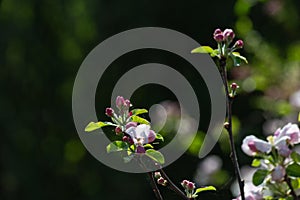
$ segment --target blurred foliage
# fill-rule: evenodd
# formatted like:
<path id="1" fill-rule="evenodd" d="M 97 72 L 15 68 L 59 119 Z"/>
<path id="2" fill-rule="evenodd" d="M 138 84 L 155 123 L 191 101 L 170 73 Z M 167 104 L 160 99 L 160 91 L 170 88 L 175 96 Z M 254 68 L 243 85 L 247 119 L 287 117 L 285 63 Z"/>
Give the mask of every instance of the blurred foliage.
<path id="1" fill-rule="evenodd" d="M 216 27 L 225 28 L 230 27 L 236 30 L 238 38 L 245 40 L 245 54 L 249 61 L 249 65 L 231 69 L 229 76 L 241 85 L 238 98 L 234 105 L 236 143 L 241 165 L 247 165 L 251 162 L 240 150 L 241 140 L 250 133 L 257 135 L 273 133 L 274 129 L 288 121 L 296 122 L 300 110 L 299 95 L 294 95 L 300 88 L 300 2 L 296 0 L 240 0 L 218 1 L 150 1 L 76 0 L 2 0 L 0 7 L 0 83 L 1 137 L 0 144 L 1 160 L 0 182 L 1 186 L 0 199 L 141 199 L 153 199 L 154 196 L 144 174 L 128 174 L 116 171 L 100 163 L 87 152 L 78 137 L 72 120 L 71 101 L 72 88 L 76 73 L 85 57 L 97 44 L 118 32 L 137 27 L 152 26 L 166 27 L 186 34 L 197 40 L 200 44 L 213 46 L 212 32 Z M 188 64 L 173 55 L 169 55 L 165 52 L 145 51 L 137 52 L 140 56 L 128 55 L 112 64 L 99 86 L 106 86 L 101 97 L 97 96 L 99 118 L 104 118 L 103 111 L 110 101 L 110 92 L 117 79 L 132 66 L 150 61 L 167 64 L 179 70 L 192 84 L 199 91 L 197 95 L 201 97 L 201 116 L 200 131 L 188 153 L 165 169 L 178 185 L 182 179 L 195 177 L 195 181 L 199 184 L 208 183 L 219 186 L 217 194 L 209 192 L 198 195 L 204 199 L 231 199 L 230 185 L 234 181 L 225 135 L 211 153 L 220 158 L 222 165 L 204 182 L 197 179 L 196 173 L 201 163 L 197 156 L 197 149 L 201 145 L 208 121 L 208 111 L 209 98 L 200 91 L 206 91 L 205 85 Z M 148 89 L 136 93 L 133 97 L 136 106 L 146 107 L 168 98 L 166 89 L 152 90 Z M 170 199 L 177 199 L 172 192 L 165 191 L 162 193 Z M 147 95 L 158 96 L 155 100 L 146 97 Z"/>

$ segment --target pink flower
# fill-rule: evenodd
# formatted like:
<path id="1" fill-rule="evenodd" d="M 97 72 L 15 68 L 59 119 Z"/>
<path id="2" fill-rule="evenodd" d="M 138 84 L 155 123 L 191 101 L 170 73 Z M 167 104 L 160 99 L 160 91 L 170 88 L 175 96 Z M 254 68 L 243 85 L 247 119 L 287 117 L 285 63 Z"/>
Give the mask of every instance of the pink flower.
<path id="1" fill-rule="evenodd" d="M 144 144 L 146 144 L 154 141 L 153 138 L 154 134 L 155 135 L 154 131 L 150 130 L 150 126 L 145 124 L 143 124 L 136 126 L 137 127 L 132 126 L 125 131 L 132 139 L 135 145 L 137 146 L 141 146 Z"/>
<path id="2" fill-rule="evenodd" d="M 275 147 L 278 151 L 279 155 L 283 156 L 284 157 L 288 157 L 291 153 L 292 152 L 290 148 L 289 150 L 289 142 L 288 142 L 290 138 L 289 136 L 283 136 L 278 139 L 276 140 L 275 141 L 274 145 Z"/>
<path id="3" fill-rule="evenodd" d="M 289 143 L 292 144 L 296 144 L 300 143 L 300 131 L 297 125 L 295 124 L 287 123 L 289 124 L 285 125 L 281 130 L 280 128 L 276 130 L 276 132 L 274 134 L 274 140 L 275 142 L 281 138 L 285 136 L 288 136 L 289 138 Z"/>
<path id="4" fill-rule="evenodd" d="M 244 152 L 245 153 L 250 156 L 253 156 L 260 152 L 263 153 L 268 153 L 271 151 L 272 145 L 265 141 L 261 140 L 256 137 L 252 135 L 251 135 L 249 136 L 248 136 L 243 140 L 242 149 Z"/>
<path id="5" fill-rule="evenodd" d="M 278 183 L 278 181 L 282 181 L 286 173 L 285 168 L 279 165 L 275 167 L 271 174 L 272 179 L 273 181 L 277 181 Z"/>
<path id="6" fill-rule="evenodd" d="M 137 125 L 137 123 L 135 122 L 130 122 L 126 124 L 125 128 L 126 130 L 130 128 L 131 127 L 136 127 Z"/>

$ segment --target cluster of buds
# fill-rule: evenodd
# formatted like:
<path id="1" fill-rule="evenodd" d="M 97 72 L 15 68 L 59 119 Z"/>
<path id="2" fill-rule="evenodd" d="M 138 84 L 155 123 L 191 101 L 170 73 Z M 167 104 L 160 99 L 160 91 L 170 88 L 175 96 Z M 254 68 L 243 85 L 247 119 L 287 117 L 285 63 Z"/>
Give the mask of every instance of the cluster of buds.
<path id="1" fill-rule="evenodd" d="M 225 42 L 226 43 L 229 45 L 233 40 L 235 38 L 235 34 L 233 30 L 231 29 L 226 29 L 223 31 L 222 32 L 219 28 L 215 30 L 213 36 L 215 41 L 219 43 Z M 242 40 L 237 40 L 233 46 L 233 48 L 237 49 L 239 48 L 243 48 L 244 44 Z"/>
<path id="2" fill-rule="evenodd" d="M 164 186 L 168 185 L 167 184 L 167 180 L 166 180 L 161 176 L 160 172 L 155 172 L 154 175 L 155 179 L 156 179 L 158 184 Z"/>
<path id="3" fill-rule="evenodd" d="M 196 187 L 195 188 L 195 183 L 192 182 L 187 180 L 183 180 L 181 183 L 182 186 L 185 190 L 187 197 L 189 197 L 189 198 L 193 196 L 194 191 Z"/>

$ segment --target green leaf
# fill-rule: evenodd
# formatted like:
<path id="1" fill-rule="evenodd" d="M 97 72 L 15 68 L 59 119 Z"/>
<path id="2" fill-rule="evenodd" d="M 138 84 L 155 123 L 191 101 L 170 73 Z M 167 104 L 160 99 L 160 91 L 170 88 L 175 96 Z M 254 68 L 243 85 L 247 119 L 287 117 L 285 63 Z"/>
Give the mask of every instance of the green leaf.
<path id="1" fill-rule="evenodd" d="M 214 50 L 209 46 L 202 46 L 197 48 L 196 48 L 191 51 L 191 53 L 212 53 Z"/>
<path id="2" fill-rule="evenodd" d="M 216 188 L 213 186 L 204 186 L 206 187 L 197 188 L 194 194 L 195 195 L 201 192 L 206 191 L 216 191 Z"/>
<path id="3" fill-rule="evenodd" d="M 291 183 L 293 188 L 295 189 L 299 189 L 300 187 L 300 178 L 291 178 Z"/>
<path id="4" fill-rule="evenodd" d="M 287 175 L 295 177 L 300 177 L 300 165 L 296 163 L 294 163 L 290 165 L 286 168 L 286 171 Z"/>
<path id="5" fill-rule="evenodd" d="M 121 141 L 115 141 L 111 143 L 106 147 L 107 153 L 115 152 L 124 151 L 128 151 L 129 149 L 128 143 Z"/>
<path id="6" fill-rule="evenodd" d="M 268 174 L 268 171 L 266 170 L 260 169 L 256 171 L 253 176 L 252 179 L 253 184 L 256 186 L 260 185 L 262 182 L 263 184 L 263 182 L 265 178 Z"/>
<path id="7" fill-rule="evenodd" d="M 149 125 L 151 123 L 145 119 L 138 116 L 131 116 L 131 120 L 134 122 L 140 123 L 141 124 L 145 124 Z"/>
<path id="8" fill-rule="evenodd" d="M 164 164 L 165 160 L 163 154 L 160 153 L 160 152 L 153 149 L 147 149 L 149 150 L 145 150 L 147 151 L 145 152 L 148 157 L 149 157 L 160 164 Z"/>
<path id="9" fill-rule="evenodd" d="M 85 127 L 85 131 L 88 132 L 90 132 L 106 126 L 118 126 L 110 122 L 104 122 L 98 121 L 100 122 L 91 122 Z"/>
<path id="10" fill-rule="evenodd" d="M 150 144 L 146 144 L 142 147 L 147 148 L 153 148 L 151 149 L 155 148 Z"/>
<path id="11" fill-rule="evenodd" d="M 164 139 L 162 135 L 157 133 L 156 135 L 156 139 L 161 140 L 163 143 Z"/>
<path id="12" fill-rule="evenodd" d="M 294 162 L 300 162 L 300 155 L 296 152 L 292 152 L 291 157 L 292 158 Z"/>
<path id="13" fill-rule="evenodd" d="M 233 52 L 232 51 L 231 56 L 235 64 L 233 65 L 236 66 L 240 66 L 240 65 L 242 61 L 246 63 L 247 65 L 248 63 L 247 59 L 243 56 L 241 56 L 239 52 Z"/>
<path id="14" fill-rule="evenodd" d="M 134 109 L 130 112 L 132 112 L 132 115 L 137 115 L 141 114 L 148 113 L 148 110 L 144 109 Z"/>
<path id="15" fill-rule="evenodd" d="M 254 167 L 259 167 L 261 163 L 261 160 L 259 159 L 254 159 L 252 162 L 251 166 Z"/>
<path id="16" fill-rule="evenodd" d="M 216 50 L 212 50 L 214 51 L 210 53 L 210 56 L 213 57 L 218 56 L 220 53 L 218 49 L 214 49 Z"/>

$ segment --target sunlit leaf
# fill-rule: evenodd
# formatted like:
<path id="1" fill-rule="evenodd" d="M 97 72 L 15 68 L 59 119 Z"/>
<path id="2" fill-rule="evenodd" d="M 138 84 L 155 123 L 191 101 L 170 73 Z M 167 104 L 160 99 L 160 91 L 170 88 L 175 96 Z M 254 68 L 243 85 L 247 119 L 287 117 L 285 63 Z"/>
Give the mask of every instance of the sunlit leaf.
<path id="1" fill-rule="evenodd" d="M 91 122 L 85 127 L 85 131 L 88 132 L 90 132 L 106 126 L 116 126 L 116 125 L 110 122 L 104 122 L 98 121 L 100 122 Z"/>
<path id="2" fill-rule="evenodd" d="M 197 188 L 194 194 L 195 195 L 201 192 L 206 191 L 216 191 L 216 188 L 213 186 L 204 186 L 206 187 Z"/>
<path id="3" fill-rule="evenodd" d="M 156 139 L 163 141 L 164 141 L 164 139 L 162 135 L 157 133 L 156 135 Z"/>
<path id="4" fill-rule="evenodd" d="M 141 114 L 148 113 L 148 110 L 144 109 L 134 109 L 130 112 L 132 112 L 132 115 L 137 115 Z"/>
<path id="5" fill-rule="evenodd" d="M 150 144 L 146 144 L 145 143 L 144 148 L 155 148 Z"/>
<path id="6" fill-rule="evenodd" d="M 122 151 L 128 151 L 129 148 L 128 143 L 121 141 L 115 141 L 111 143 L 106 147 L 107 153 Z"/>
<path id="7" fill-rule="evenodd" d="M 164 164 L 165 160 L 164 157 L 160 152 L 153 149 L 147 149 L 149 150 L 145 150 L 147 151 L 145 152 L 148 157 L 149 157 L 160 164 Z"/>
<path id="8" fill-rule="evenodd" d="M 202 46 L 197 48 L 196 48 L 191 51 L 191 53 L 212 53 L 214 50 L 209 46 Z"/>
<path id="9" fill-rule="evenodd" d="M 254 159 L 252 162 L 251 166 L 254 167 L 259 167 L 261 163 L 261 160 L 259 159 Z"/>
<path id="10" fill-rule="evenodd" d="M 151 123 L 145 119 L 138 116 L 131 116 L 132 121 L 135 122 L 142 124 L 146 124 L 148 125 Z"/>
<path id="11" fill-rule="evenodd" d="M 268 171 L 266 170 L 260 169 L 256 171 L 253 176 L 252 179 L 253 184 L 256 186 L 260 185 L 262 182 L 263 184 L 263 182 L 265 178 L 268 174 Z"/>
<path id="12" fill-rule="evenodd" d="M 286 168 L 286 173 L 290 176 L 296 177 L 300 177 L 300 165 L 296 163 L 294 163 L 290 165 Z"/>

